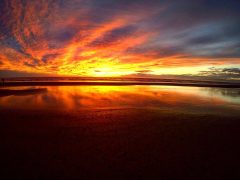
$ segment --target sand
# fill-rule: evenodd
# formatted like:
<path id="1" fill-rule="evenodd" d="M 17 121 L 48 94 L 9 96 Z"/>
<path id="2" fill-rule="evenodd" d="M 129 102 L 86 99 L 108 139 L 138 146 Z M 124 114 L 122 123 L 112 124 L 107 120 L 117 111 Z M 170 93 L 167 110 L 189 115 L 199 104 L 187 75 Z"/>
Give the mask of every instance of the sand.
<path id="1" fill-rule="evenodd" d="M 234 179 L 240 179 L 239 155 L 240 149 L 239 143 L 240 131 L 240 117 L 237 115 L 219 115 L 215 114 L 211 115 L 202 113 L 188 113 L 179 111 L 145 108 L 147 109 L 99 109 L 71 111 L 67 110 L 60 111 L 56 110 L 37 110 L 3 109 L 0 110 L 0 130 L 1 176 L 8 176 L 3 179 L 119 179 Z"/>
<path id="2" fill-rule="evenodd" d="M 5 89 L 0 89 L 0 97 L 4 96 L 8 96 L 12 95 L 21 96 L 35 94 L 42 93 L 47 91 L 47 88 L 35 88 L 19 89 L 9 89 L 3 88 Z"/>

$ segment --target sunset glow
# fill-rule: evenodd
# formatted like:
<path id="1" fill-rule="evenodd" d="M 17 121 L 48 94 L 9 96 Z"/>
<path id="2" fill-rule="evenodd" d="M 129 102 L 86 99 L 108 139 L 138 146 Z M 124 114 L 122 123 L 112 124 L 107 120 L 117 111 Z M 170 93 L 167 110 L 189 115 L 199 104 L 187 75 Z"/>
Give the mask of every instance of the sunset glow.
<path id="1" fill-rule="evenodd" d="M 0 75 L 4 76 L 7 74 L 13 76 L 25 75 L 36 76 L 40 75 L 67 76 L 89 76 L 100 77 L 136 76 L 181 75 L 202 75 L 202 71 L 212 73 L 211 68 L 215 68 L 220 70 L 236 68 L 240 68 L 239 29 L 239 11 L 233 8 L 240 4 L 236 1 L 228 1 L 228 7 L 222 2 L 209 4 L 209 6 L 205 6 L 203 0 L 196 3 L 186 0 L 173 2 L 167 1 L 111 1 L 79 0 L 65 1 L 55 0 L 51 1 L 43 0 L 39 1 L 17 0 L 8 1 L 1 1 L 0 24 Z M 206 16 L 201 16 L 204 11 Z M 232 75 L 232 71 L 226 75 Z M 214 10 L 211 6 L 215 6 Z"/>
<path id="2" fill-rule="evenodd" d="M 135 179 L 194 179 L 239 179 L 240 175 L 239 157 L 240 121 L 240 0 L 0 0 L 0 115 L 1 179 L 53 179 L 90 179 L 122 180 Z"/>

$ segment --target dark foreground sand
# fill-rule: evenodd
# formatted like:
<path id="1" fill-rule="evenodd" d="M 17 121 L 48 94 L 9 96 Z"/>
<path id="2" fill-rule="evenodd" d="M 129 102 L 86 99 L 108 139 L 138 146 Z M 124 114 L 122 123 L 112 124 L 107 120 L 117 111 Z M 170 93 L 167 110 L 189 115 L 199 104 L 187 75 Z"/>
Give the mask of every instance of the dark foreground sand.
<path id="1" fill-rule="evenodd" d="M 169 111 L 158 109 L 127 109 L 71 111 L 40 110 L 32 111 L 12 109 L 0 109 L 0 127 L 1 179 L 122 179 L 234 179 L 240 179 L 240 148 L 239 144 L 240 132 L 240 117 L 237 115 L 228 115 L 224 116 L 201 114 L 185 113 L 174 111 Z"/>

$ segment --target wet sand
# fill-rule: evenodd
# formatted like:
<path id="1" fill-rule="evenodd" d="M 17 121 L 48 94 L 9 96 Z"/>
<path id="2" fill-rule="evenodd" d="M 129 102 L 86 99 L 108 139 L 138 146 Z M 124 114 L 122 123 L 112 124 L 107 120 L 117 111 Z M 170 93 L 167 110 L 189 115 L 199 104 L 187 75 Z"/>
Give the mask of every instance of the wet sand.
<path id="1" fill-rule="evenodd" d="M 89 179 L 93 178 L 124 179 L 169 179 L 173 178 L 178 179 L 228 179 L 233 176 L 240 177 L 239 155 L 240 149 L 238 140 L 240 136 L 239 130 L 240 126 L 239 116 L 235 115 L 224 116 L 176 112 L 156 109 L 133 109 L 92 110 L 76 111 L 48 111 L 44 110 L 28 111 L 13 109 L 9 109 L 1 110 L 0 114 L 1 118 L 0 137 L 2 173 L 10 179 L 12 177 L 15 179 L 27 178 L 32 179 L 49 179 L 53 178 L 62 179 Z"/>
<path id="2" fill-rule="evenodd" d="M 48 90 L 45 88 L 35 88 L 19 89 L 13 90 L 15 89 L 9 89 L 3 88 L 5 89 L 0 89 L 0 97 L 4 96 L 8 96 L 12 95 L 21 96 L 35 94 L 46 92 Z"/>
<path id="3" fill-rule="evenodd" d="M 0 129 L 1 179 L 195 179 L 240 179 L 239 155 L 240 149 L 239 143 L 240 133 L 239 89 L 232 89 L 187 87 L 133 86 L 125 87 L 86 86 L 46 87 L 17 87 L 13 88 L 7 87 L 0 91 L 11 94 L 0 96 Z"/>

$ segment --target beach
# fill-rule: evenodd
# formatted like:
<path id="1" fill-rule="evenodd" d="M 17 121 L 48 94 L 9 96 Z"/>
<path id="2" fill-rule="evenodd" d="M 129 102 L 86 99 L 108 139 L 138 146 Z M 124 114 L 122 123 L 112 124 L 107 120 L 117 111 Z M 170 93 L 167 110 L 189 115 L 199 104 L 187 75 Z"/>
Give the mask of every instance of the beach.
<path id="1" fill-rule="evenodd" d="M 0 108 L 1 124 L 0 131 L 1 143 L 2 167 L 3 176 L 18 179 L 97 179 L 101 177 L 112 179 L 176 179 L 180 177 L 186 179 L 227 179 L 231 177 L 240 177 L 239 160 L 239 154 L 240 150 L 238 141 L 240 134 L 239 89 L 216 89 L 197 87 L 155 86 L 48 86 L 40 87 L 21 87 L 26 94 L 5 95 L 0 98 Z M 26 93 L 26 89 L 33 89 L 44 88 L 47 90 L 32 93 Z"/>
<path id="2" fill-rule="evenodd" d="M 36 78 L 7 78 L 2 85 L 6 87 L 32 86 L 133 86 L 137 85 L 166 86 L 178 86 L 201 87 L 207 87 L 230 88 L 240 88 L 240 82 L 238 81 L 225 81 L 217 80 L 219 81 L 205 80 L 190 80 L 163 79 L 141 78 L 92 78 L 74 77 L 76 78 L 70 77 L 55 77 L 49 78 L 43 77 L 45 78 L 37 77 L 39 78 L 34 77 Z"/>
<path id="3" fill-rule="evenodd" d="M 90 180 L 95 179 L 114 180 L 240 180 L 240 17 L 240 0 L 68 0 L 0 0 L 0 171 L 0 180 Z"/>

